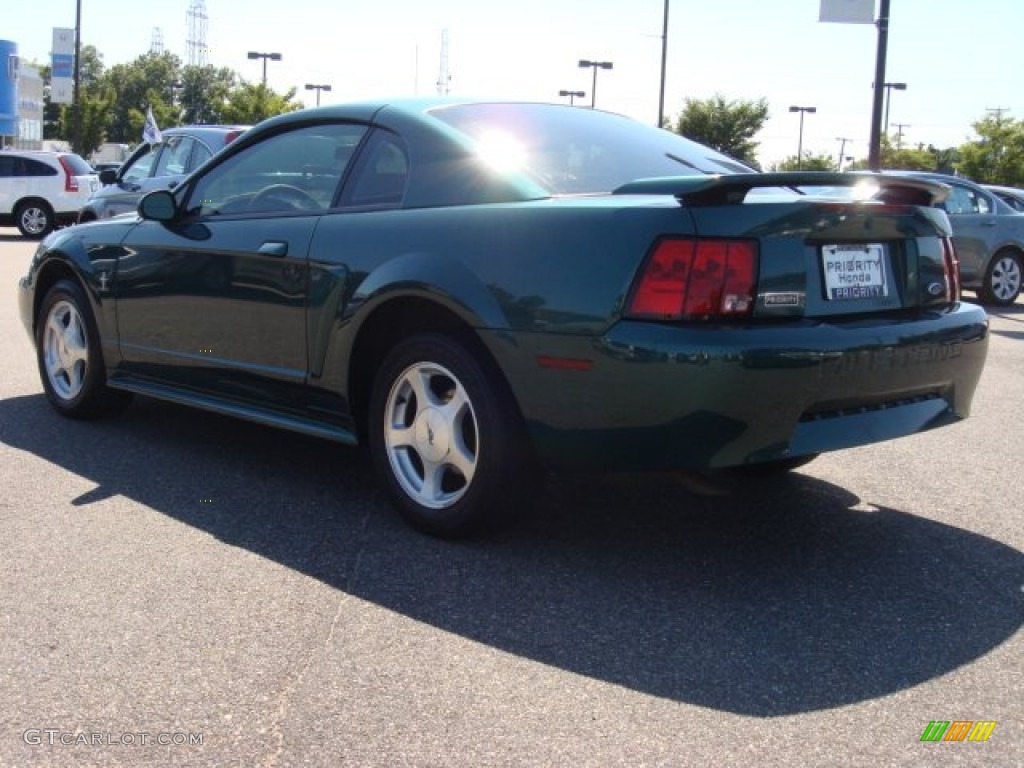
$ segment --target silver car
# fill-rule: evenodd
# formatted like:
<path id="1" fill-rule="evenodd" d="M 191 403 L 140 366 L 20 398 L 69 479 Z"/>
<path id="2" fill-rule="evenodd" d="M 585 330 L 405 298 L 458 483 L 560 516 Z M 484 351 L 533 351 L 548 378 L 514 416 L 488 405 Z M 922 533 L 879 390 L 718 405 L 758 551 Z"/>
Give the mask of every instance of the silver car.
<path id="1" fill-rule="evenodd" d="M 982 303 L 1003 306 L 1014 303 L 1021 291 L 1024 274 L 1024 216 L 987 189 L 966 179 L 935 173 L 901 171 L 896 173 L 939 181 L 951 187 L 951 192 L 942 206 L 946 211 L 952 226 L 955 245 L 960 263 L 962 286 L 974 290 Z"/>
<path id="2" fill-rule="evenodd" d="M 216 153 L 244 132 L 249 126 L 213 126 L 206 125 L 171 128 L 162 131 L 162 141 L 155 144 L 142 144 L 117 170 L 103 170 L 98 177 L 102 185 L 79 212 L 78 222 L 82 223 L 135 211 L 140 199 L 151 190 L 172 188 Z"/>

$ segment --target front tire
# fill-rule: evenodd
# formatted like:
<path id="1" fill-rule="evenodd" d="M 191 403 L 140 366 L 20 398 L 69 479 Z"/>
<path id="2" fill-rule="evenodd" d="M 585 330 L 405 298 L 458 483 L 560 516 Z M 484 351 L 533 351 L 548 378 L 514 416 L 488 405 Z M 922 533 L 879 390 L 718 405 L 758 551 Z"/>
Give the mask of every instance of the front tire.
<path id="1" fill-rule="evenodd" d="M 55 217 L 53 211 L 45 202 L 37 201 L 31 201 L 20 204 L 15 212 L 16 226 L 24 237 L 32 239 L 40 239 L 53 230 L 55 223 Z"/>
<path id="2" fill-rule="evenodd" d="M 979 297 L 983 303 L 1000 306 L 1006 306 L 1014 303 L 1021 292 L 1022 284 L 1022 258 L 1019 254 L 1009 250 L 1003 250 L 994 255 L 986 271 L 982 286 L 978 291 Z"/>
<path id="3" fill-rule="evenodd" d="M 529 460 L 518 412 L 505 385 L 458 340 L 437 334 L 420 334 L 401 341 L 387 357 L 377 372 L 370 403 L 369 442 L 373 460 L 403 518 L 415 528 L 433 536 L 452 538 L 477 532 L 504 520 L 525 497 L 520 492 L 528 486 Z"/>
<path id="4" fill-rule="evenodd" d="M 52 406 L 62 415 L 73 418 L 92 418 L 124 407 L 130 400 L 130 394 L 111 390 L 106 385 L 106 375 L 100 348 L 99 336 L 89 304 L 80 286 L 69 280 L 61 280 L 51 287 L 41 303 L 36 323 L 36 341 L 38 366 L 45 393 Z"/>

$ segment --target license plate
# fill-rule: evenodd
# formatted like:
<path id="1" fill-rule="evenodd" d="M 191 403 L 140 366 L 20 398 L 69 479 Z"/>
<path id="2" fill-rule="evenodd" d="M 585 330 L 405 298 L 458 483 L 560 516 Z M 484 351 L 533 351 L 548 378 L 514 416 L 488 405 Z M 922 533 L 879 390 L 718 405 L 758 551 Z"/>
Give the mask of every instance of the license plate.
<path id="1" fill-rule="evenodd" d="M 884 263 L 884 245 L 872 243 L 870 244 L 847 244 L 825 245 L 822 249 L 823 270 L 825 277 L 826 299 L 831 300 L 846 300 L 882 297 L 887 296 L 887 286 Z"/>

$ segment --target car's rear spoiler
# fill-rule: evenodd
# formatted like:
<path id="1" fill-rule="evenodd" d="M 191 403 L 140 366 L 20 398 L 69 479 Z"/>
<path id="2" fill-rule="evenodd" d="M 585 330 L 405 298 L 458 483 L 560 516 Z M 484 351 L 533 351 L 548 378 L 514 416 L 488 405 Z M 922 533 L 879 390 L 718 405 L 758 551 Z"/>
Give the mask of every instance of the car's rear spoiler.
<path id="1" fill-rule="evenodd" d="M 866 184 L 878 190 L 864 198 L 889 203 L 929 206 L 938 205 L 946 199 L 951 187 L 940 182 L 896 175 L 865 173 L 805 172 L 780 172 L 657 178 L 635 180 L 615 189 L 613 194 L 670 194 L 690 206 L 705 206 L 735 204 L 743 201 L 749 191 L 759 188 L 785 188 L 800 191 L 810 188 L 853 187 Z"/>

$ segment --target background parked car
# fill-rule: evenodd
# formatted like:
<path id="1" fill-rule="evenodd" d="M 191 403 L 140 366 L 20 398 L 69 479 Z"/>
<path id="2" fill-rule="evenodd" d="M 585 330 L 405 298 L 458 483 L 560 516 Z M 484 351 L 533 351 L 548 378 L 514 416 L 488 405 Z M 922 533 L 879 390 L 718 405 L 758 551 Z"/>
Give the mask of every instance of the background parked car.
<path id="1" fill-rule="evenodd" d="M 981 185 L 987 190 L 998 197 L 1018 212 L 1024 212 L 1024 189 L 993 185 Z"/>
<path id="2" fill-rule="evenodd" d="M 14 224 L 25 237 L 41 238 L 57 226 L 74 223 L 82 206 L 99 187 L 99 180 L 91 167 L 77 154 L 59 152 L 6 150 L 0 153 L 0 224 L 7 226 Z"/>
<path id="3" fill-rule="evenodd" d="M 963 287 L 974 290 L 982 303 L 1001 306 L 1014 303 L 1021 291 L 1024 274 L 1024 216 L 990 191 L 968 180 L 943 174 L 920 172 L 894 172 L 900 174 L 939 181 L 951 187 L 951 193 L 942 205 L 949 217 L 959 260 Z"/>
<path id="4" fill-rule="evenodd" d="M 116 170 L 106 169 L 98 175 L 102 186 L 81 209 L 77 221 L 85 222 L 134 211 L 142 196 L 156 189 L 173 188 L 187 175 L 245 131 L 249 126 L 204 126 L 170 128 L 162 131 L 162 142 L 153 145 L 143 144 Z"/>

